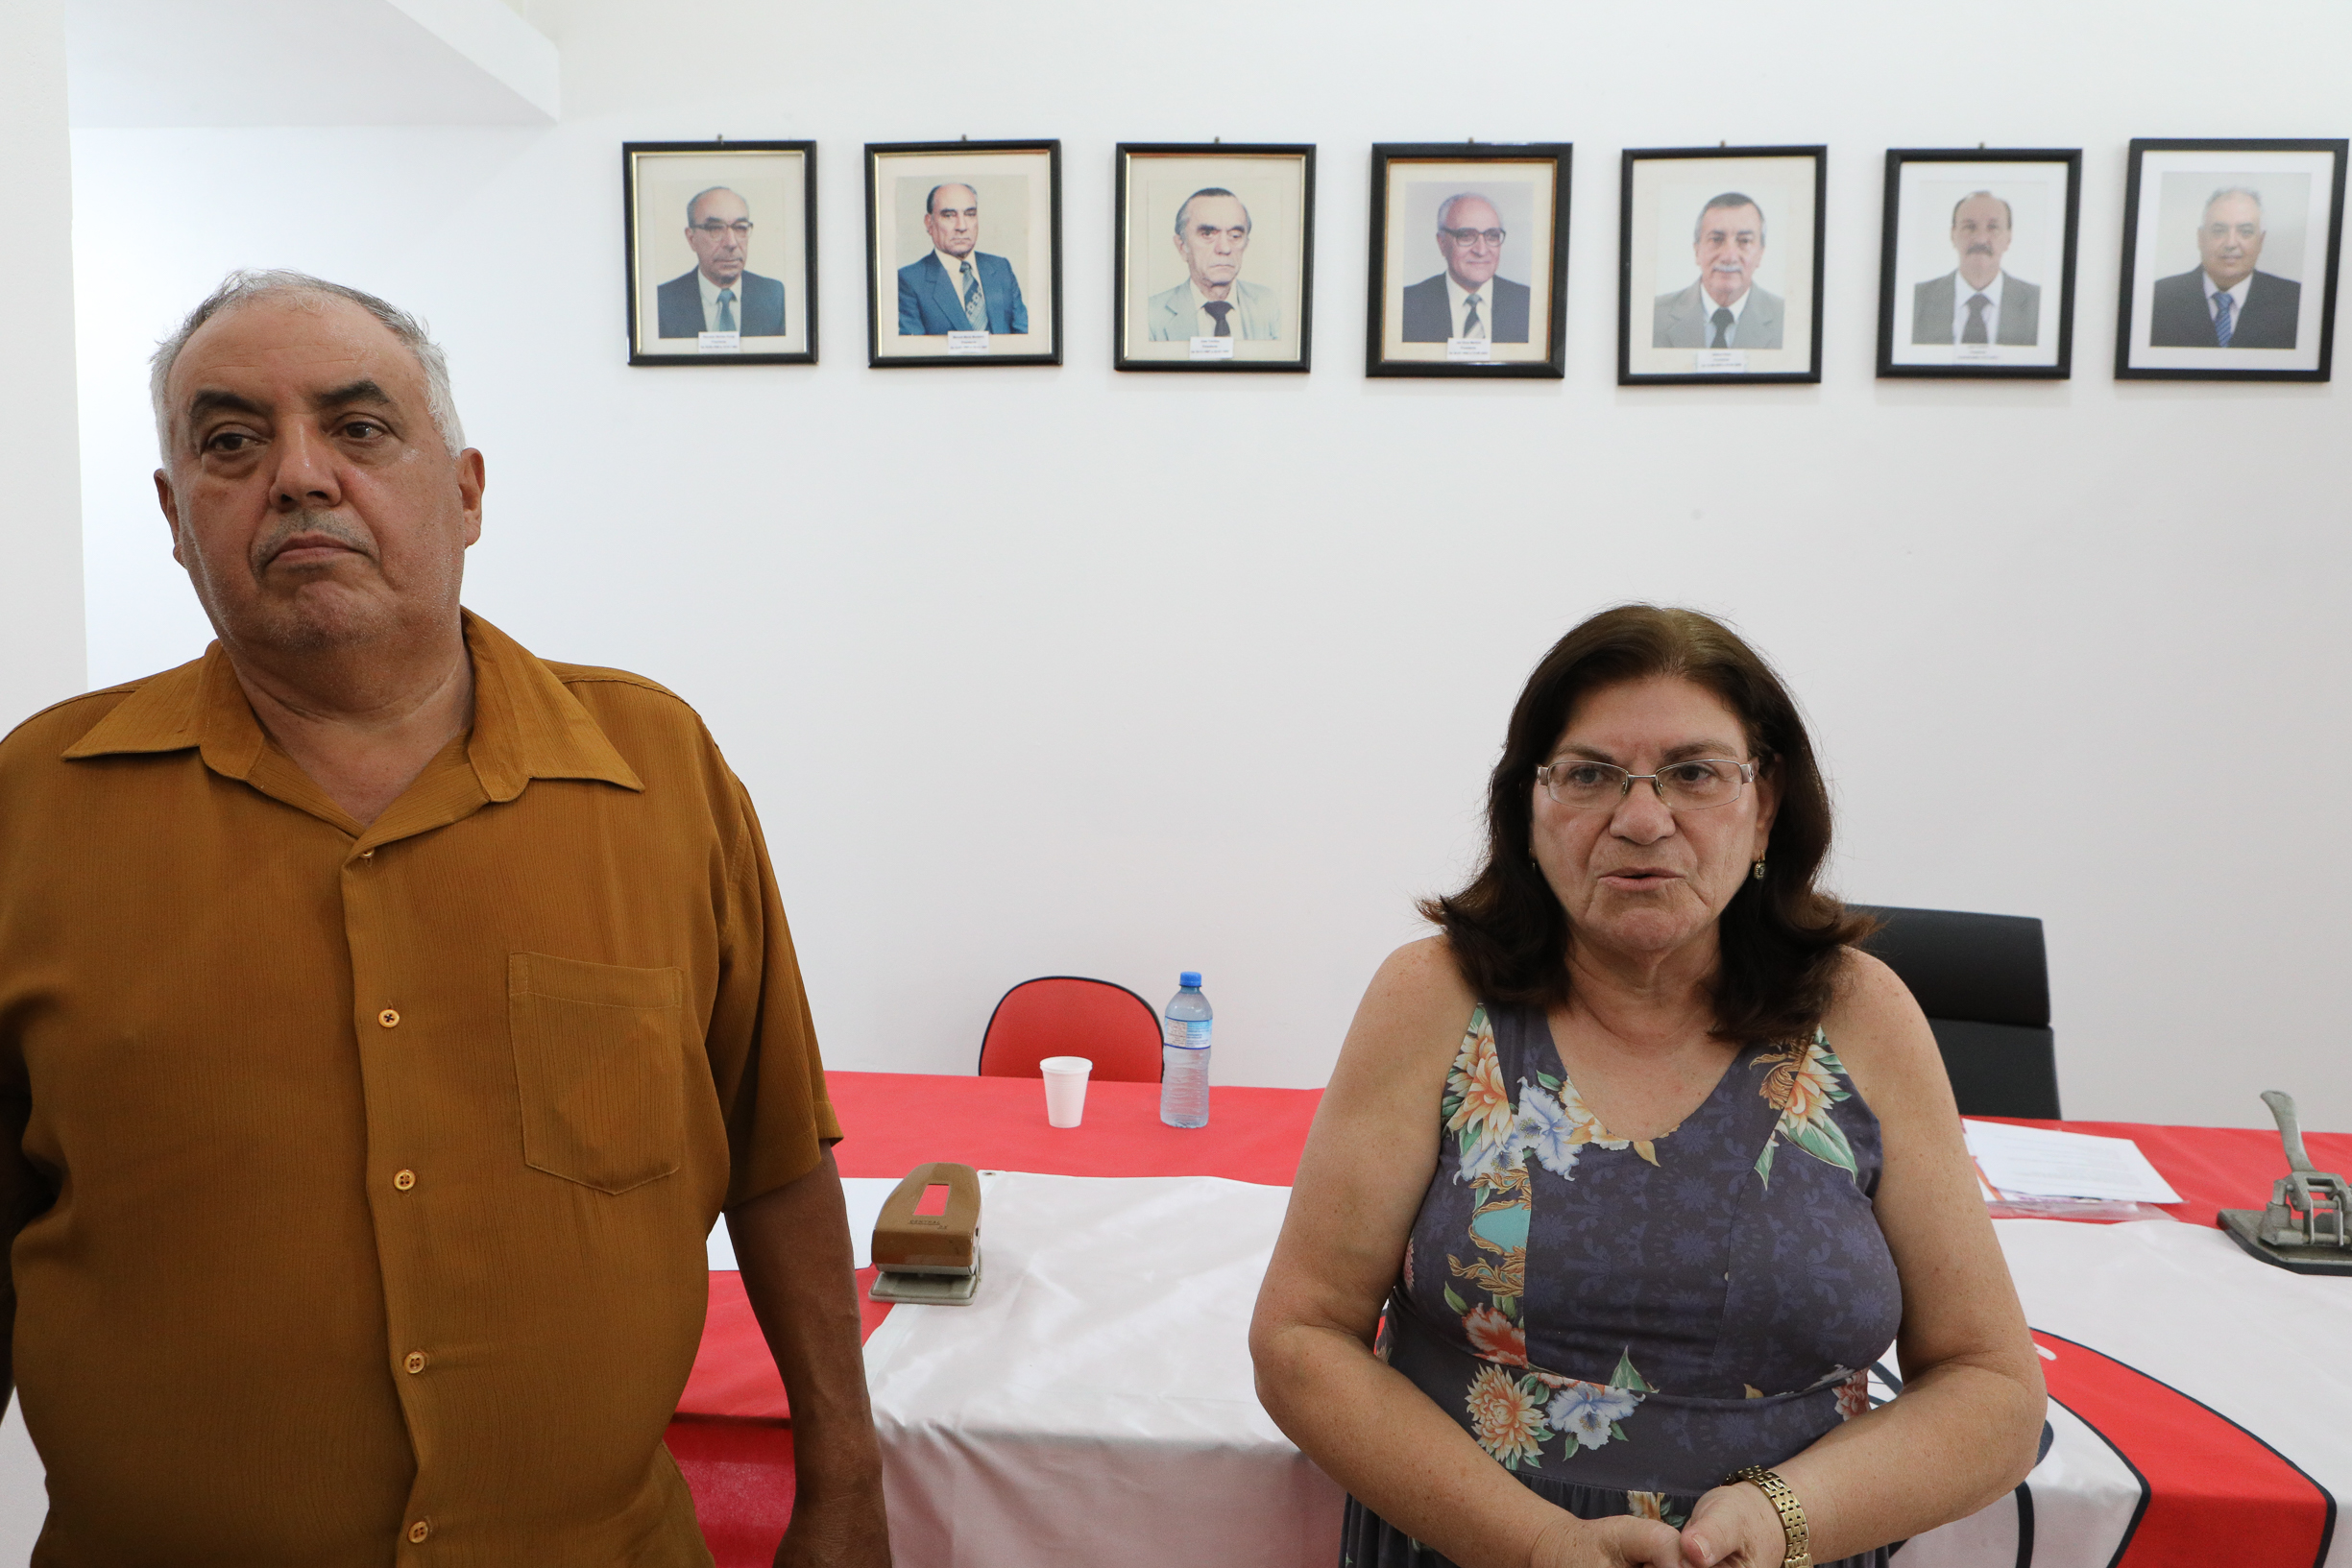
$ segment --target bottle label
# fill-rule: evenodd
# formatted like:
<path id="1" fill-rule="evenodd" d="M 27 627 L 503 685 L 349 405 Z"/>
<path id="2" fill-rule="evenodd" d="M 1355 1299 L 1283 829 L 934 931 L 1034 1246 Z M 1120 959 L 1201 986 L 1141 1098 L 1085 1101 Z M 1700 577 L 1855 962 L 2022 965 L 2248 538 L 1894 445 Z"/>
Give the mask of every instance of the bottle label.
<path id="1" fill-rule="evenodd" d="M 1181 1049 L 1205 1049 L 1210 1047 L 1213 1020 L 1192 1021 L 1165 1019 L 1166 1031 L 1165 1042 L 1168 1046 Z"/>

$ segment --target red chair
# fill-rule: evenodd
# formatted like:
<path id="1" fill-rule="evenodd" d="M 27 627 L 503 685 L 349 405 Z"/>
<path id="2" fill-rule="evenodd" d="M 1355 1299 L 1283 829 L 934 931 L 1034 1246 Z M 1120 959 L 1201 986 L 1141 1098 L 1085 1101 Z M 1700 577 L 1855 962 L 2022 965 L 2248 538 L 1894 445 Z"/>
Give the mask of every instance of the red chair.
<path id="1" fill-rule="evenodd" d="M 1077 977 L 1045 977 L 1025 981 L 1011 988 L 999 1001 L 984 1031 L 978 1070 L 979 1075 L 1040 1076 L 1039 1061 L 1054 1055 L 1078 1055 L 1091 1060 L 1093 1079 L 1157 1083 L 1161 1077 L 1162 1034 L 1158 1015 L 1142 997 L 1116 983 Z"/>

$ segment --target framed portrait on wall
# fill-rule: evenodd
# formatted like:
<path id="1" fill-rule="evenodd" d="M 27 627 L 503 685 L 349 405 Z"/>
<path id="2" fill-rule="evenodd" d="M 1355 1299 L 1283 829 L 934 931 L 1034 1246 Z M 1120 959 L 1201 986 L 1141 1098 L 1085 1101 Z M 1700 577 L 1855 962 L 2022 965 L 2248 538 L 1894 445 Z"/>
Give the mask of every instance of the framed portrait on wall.
<path id="1" fill-rule="evenodd" d="M 1060 142 L 1035 141 L 868 144 L 865 150 L 870 366 L 1059 365 L 1062 361 Z"/>
<path id="2" fill-rule="evenodd" d="M 1311 360 L 1315 151 L 1312 145 L 1213 144 L 1121 144 L 1116 148 L 1114 367 L 1124 371 L 1306 372 Z"/>
<path id="3" fill-rule="evenodd" d="M 1561 378 L 1564 373 L 1564 302 L 1571 149 L 1568 144 L 1378 144 L 1372 148 L 1367 375 Z"/>
<path id="4" fill-rule="evenodd" d="M 1886 157 L 1877 374 L 1882 377 L 2067 378 L 2070 374 L 2081 155 L 2079 150 L 1888 150 Z"/>
<path id="5" fill-rule="evenodd" d="M 1622 168 L 1618 382 L 1622 384 L 1698 382 L 1815 382 L 1819 381 L 1826 147 L 1817 146 L 1625 150 Z"/>
<path id="6" fill-rule="evenodd" d="M 817 355 L 815 144 L 812 141 L 733 142 L 624 142 L 622 153 L 626 308 L 630 365 L 814 363 Z"/>
<path id="7" fill-rule="evenodd" d="M 2345 183 L 2346 139 L 2222 140 L 2134 139 L 2130 145 L 2120 291 L 2116 374 L 2120 378 L 2328 381 Z"/>

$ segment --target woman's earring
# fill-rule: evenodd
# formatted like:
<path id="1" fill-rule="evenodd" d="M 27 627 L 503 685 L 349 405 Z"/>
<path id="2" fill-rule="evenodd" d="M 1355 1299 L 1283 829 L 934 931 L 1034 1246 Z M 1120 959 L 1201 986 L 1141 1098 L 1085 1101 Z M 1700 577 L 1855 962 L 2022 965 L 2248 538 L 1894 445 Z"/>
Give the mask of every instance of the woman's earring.
<path id="1" fill-rule="evenodd" d="M 1762 857 L 1758 857 L 1753 862 L 1752 871 L 1752 879 L 1758 880 L 1764 880 L 1766 873 L 1766 860 Z"/>

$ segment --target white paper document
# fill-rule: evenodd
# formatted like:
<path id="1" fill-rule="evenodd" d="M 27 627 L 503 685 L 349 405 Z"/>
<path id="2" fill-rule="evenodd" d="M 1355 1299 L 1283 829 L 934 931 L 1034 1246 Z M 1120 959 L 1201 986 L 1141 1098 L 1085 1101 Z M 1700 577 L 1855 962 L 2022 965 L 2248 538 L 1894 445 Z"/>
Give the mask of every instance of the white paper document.
<path id="1" fill-rule="evenodd" d="M 1967 1146 L 1984 1182 L 2000 1194 L 2099 1198 L 2164 1204 L 2183 1201 L 2131 1140 L 2055 1130 L 2025 1127 L 1963 1119 Z"/>

